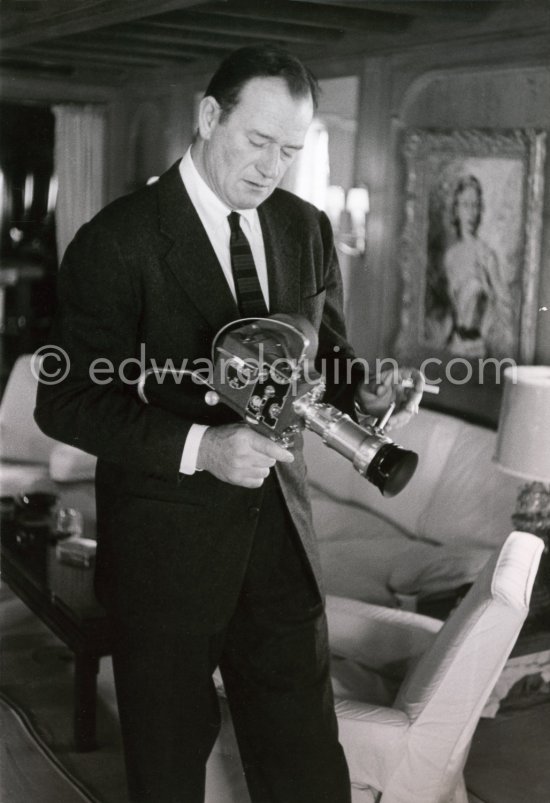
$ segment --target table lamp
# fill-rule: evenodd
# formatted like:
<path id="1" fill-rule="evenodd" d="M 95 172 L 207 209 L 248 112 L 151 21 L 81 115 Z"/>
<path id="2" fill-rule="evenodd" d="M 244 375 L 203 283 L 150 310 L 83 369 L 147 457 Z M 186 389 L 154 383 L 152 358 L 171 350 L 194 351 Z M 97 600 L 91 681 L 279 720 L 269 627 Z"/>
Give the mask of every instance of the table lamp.
<path id="1" fill-rule="evenodd" d="M 500 414 L 494 461 L 501 470 L 524 481 L 519 491 L 515 511 L 512 518 L 514 528 L 535 534 L 542 538 L 546 545 L 531 603 L 531 610 L 536 609 L 543 613 L 546 623 L 550 622 L 550 559 L 549 554 L 550 532 L 550 366 L 516 366 L 504 370 L 504 389 Z"/>
<path id="2" fill-rule="evenodd" d="M 494 460 L 500 469 L 525 481 L 519 493 L 518 504 L 514 517 L 518 515 L 529 518 L 540 535 L 550 536 L 550 366 L 517 366 L 504 370 L 504 388 Z"/>

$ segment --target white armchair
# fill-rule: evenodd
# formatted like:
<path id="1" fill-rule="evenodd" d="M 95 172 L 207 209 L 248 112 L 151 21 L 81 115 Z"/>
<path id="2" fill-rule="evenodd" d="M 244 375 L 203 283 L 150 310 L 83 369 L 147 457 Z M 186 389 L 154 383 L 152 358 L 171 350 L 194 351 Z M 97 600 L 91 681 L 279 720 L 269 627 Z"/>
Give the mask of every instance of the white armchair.
<path id="1" fill-rule="evenodd" d="M 92 538 L 95 533 L 95 514 L 94 479 L 96 458 L 72 446 L 67 445 L 50 438 L 41 432 L 34 420 L 33 413 L 36 400 L 37 384 L 32 355 L 28 354 L 19 357 L 12 369 L 0 403 L 0 495 L 11 498 L 22 492 L 45 490 L 59 494 L 62 505 L 79 509 L 83 513 L 85 534 Z"/>
<path id="2" fill-rule="evenodd" d="M 31 369 L 31 355 L 23 355 L 18 358 L 10 374 L 0 405 L 0 487 L 2 496 L 14 495 L 29 488 L 34 482 L 48 478 L 48 461 L 56 442 L 42 433 L 34 421 L 33 413 L 36 397 L 37 381 Z"/>
<path id="3" fill-rule="evenodd" d="M 384 803 L 468 803 L 463 771 L 471 739 L 486 702 L 513 647 L 528 611 L 531 591 L 543 547 L 542 540 L 528 533 L 513 532 L 489 561 L 465 598 L 444 624 L 427 617 L 343 598 L 329 597 L 327 603 L 335 696 L 340 735 L 349 766 L 352 782 L 353 803 L 364 803 L 380 800 Z M 210 760 L 206 803 L 245 803 L 249 801 L 221 685 L 223 728 Z"/>

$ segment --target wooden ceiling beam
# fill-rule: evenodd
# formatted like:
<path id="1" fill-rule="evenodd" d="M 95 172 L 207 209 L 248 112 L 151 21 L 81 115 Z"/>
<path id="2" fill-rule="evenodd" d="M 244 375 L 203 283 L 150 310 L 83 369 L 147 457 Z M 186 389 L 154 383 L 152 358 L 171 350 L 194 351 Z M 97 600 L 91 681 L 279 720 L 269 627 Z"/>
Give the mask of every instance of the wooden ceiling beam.
<path id="1" fill-rule="evenodd" d="M 45 61 L 37 57 L 33 57 L 21 58 L 3 55 L 0 55 L 0 70 L 3 74 L 10 73 L 30 75 L 33 77 L 60 77 L 65 78 L 70 77 L 74 77 L 76 70 L 75 66 L 64 63 L 62 64 L 57 61 Z"/>
<path id="2" fill-rule="evenodd" d="M 403 29 L 407 28 L 413 18 L 412 12 L 407 15 L 398 15 L 375 11 L 367 11 L 351 8 L 325 6 L 318 2 L 296 2 L 289 0 L 238 0 L 234 3 L 215 3 L 193 8 L 193 13 L 214 17 L 231 17 L 290 24 L 302 24 L 308 27 L 355 31 L 376 32 Z"/>
<path id="3" fill-rule="evenodd" d="M 161 64 L 169 61 L 181 63 L 186 63 L 202 56 L 204 52 L 200 49 L 189 50 L 184 48 L 175 49 L 155 48 L 145 48 L 138 50 L 129 43 L 122 43 L 117 40 L 106 40 L 99 42 L 91 38 L 87 43 L 66 42 L 61 40 L 56 43 L 32 46 L 26 50 L 40 51 L 54 55 L 60 53 L 67 55 L 72 54 L 76 57 L 79 53 L 85 53 L 101 61 L 102 54 L 108 54 L 110 58 L 130 59 L 137 62 Z"/>
<path id="4" fill-rule="evenodd" d="M 388 0 L 389 2 L 365 0 L 358 0 L 358 3 L 346 3 L 358 8 L 359 2 L 362 9 L 383 12 L 389 14 L 407 14 L 417 17 L 442 18 L 457 20 L 478 19 L 489 11 L 496 8 L 500 4 L 499 0 L 415 0 L 408 2 Z M 329 4 L 334 5 L 335 0 L 314 0 L 320 4 Z M 303 0 L 293 0 L 293 2 L 300 2 Z"/>
<path id="5" fill-rule="evenodd" d="M 133 41 L 138 46 L 150 44 L 184 46 L 188 44 L 212 49 L 232 50 L 243 46 L 243 41 L 238 35 L 202 34 L 198 32 L 172 29 L 171 33 L 159 31 L 158 29 L 151 30 L 147 23 L 140 27 L 133 24 L 99 31 L 89 36 L 94 39 L 100 39 L 111 37 L 126 41 Z M 275 37 L 266 36 L 265 40 L 271 40 Z"/>
<path id="6" fill-rule="evenodd" d="M 230 22 L 225 17 L 220 19 L 213 16 L 185 12 L 181 14 L 169 14 L 157 19 L 151 18 L 134 24 L 145 29 L 156 28 L 161 29 L 194 31 L 207 33 L 235 35 L 243 39 L 248 38 L 254 40 L 273 37 L 291 43 L 321 44 L 334 41 L 335 33 L 334 29 L 311 28 L 300 24 L 279 24 L 259 18 L 255 20 L 240 18 L 238 22 Z"/>
<path id="7" fill-rule="evenodd" d="M 137 73 L 142 80 L 156 77 L 160 72 L 159 68 L 143 67 L 107 64 L 88 63 L 84 61 L 78 63 L 65 63 L 45 61 L 41 58 L 32 56 L 32 59 L 27 60 L 0 58 L 0 69 L 7 74 L 14 74 L 20 78 L 24 76 L 20 75 L 28 73 L 34 78 L 69 77 L 83 83 L 101 84 L 108 88 L 131 76 L 135 77 Z M 86 89 L 81 96 L 81 87 L 75 87 L 74 99 L 87 100 Z M 97 93 L 93 92 L 93 101 L 98 102 Z M 102 99 L 109 100 L 109 89 Z M 58 99 L 55 92 L 52 101 Z"/>
<path id="8" fill-rule="evenodd" d="M 22 53 L 17 53 L 9 58 L 13 61 L 21 61 L 42 59 L 45 63 L 54 64 L 60 64 L 74 68 L 81 64 L 92 65 L 103 71 L 108 64 L 120 66 L 137 67 L 145 69 L 153 68 L 157 70 L 163 66 L 164 60 L 117 53 L 87 51 L 64 48 L 53 49 L 39 46 L 31 46 Z"/>
<path id="9" fill-rule="evenodd" d="M 21 11 L 25 12 L 32 10 L 40 9 L 43 5 L 43 0 L 2 0 L 4 11 Z"/>
<path id="10" fill-rule="evenodd" d="M 23 16 L 15 11 L 10 15 L 9 10 L 4 13 L 0 33 L 3 47 L 8 48 L 33 44 L 34 42 L 66 36 L 145 17 L 151 14 L 151 0 L 44 0 L 39 11 L 27 13 Z M 202 4 L 208 0 L 155 0 L 154 14 L 159 14 L 177 9 L 181 9 Z"/>
<path id="11" fill-rule="evenodd" d="M 226 53 L 235 49 L 235 44 L 219 44 L 205 43 L 204 45 L 194 44 L 188 41 L 176 40 L 172 42 L 167 41 L 153 40 L 148 36 L 139 36 L 129 33 L 106 33 L 98 32 L 87 39 L 77 40 L 77 44 L 86 46 L 91 41 L 99 49 L 105 44 L 136 51 L 166 53 L 166 54 L 184 52 L 197 56 L 210 54 L 222 57 Z M 64 43 L 64 39 L 59 41 Z"/>

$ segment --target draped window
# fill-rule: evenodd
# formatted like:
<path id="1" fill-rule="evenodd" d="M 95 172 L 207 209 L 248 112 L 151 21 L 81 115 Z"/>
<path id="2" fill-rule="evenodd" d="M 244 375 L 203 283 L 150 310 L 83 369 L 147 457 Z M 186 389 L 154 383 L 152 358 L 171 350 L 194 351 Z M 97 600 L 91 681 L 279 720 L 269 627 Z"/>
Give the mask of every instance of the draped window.
<path id="1" fill-rule="evenodd" d="M 290 191 L 321 209 L 325 209 L 327 189 L 329 184 L 329 145 L 327 129 L 323 121 L 315 117 L 307 133 L 303 148 L 285 175 L 280 183 L 281 187 Z"/>
<path id="2" fill-rule="evenodd" d="M 56 234 L 59 259 L 61 259 L 67 246 L 80 226 L 86 222 L 104 205 L 105 147 L 105 117 L 104 110 L 96 105 L 54 105 L 55 126 L 54 166 L 58 181 L 58 190 L 56 208 Z"/>

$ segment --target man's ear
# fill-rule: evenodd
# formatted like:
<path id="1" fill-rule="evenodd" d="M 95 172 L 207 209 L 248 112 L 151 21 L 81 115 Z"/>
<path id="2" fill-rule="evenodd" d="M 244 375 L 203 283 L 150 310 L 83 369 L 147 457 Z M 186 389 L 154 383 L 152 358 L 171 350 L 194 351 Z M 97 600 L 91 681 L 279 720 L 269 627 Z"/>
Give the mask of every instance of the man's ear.
<path id="1" fill-rule="evenodd" d="M 221 112 L 221 107 L 215 98 L 211 96 L 206 96 L 201 101 L 199 106 L 198 121 L 198 129 L 200 136 L 203 140 L 209 140 L 218 123 Z"/>

